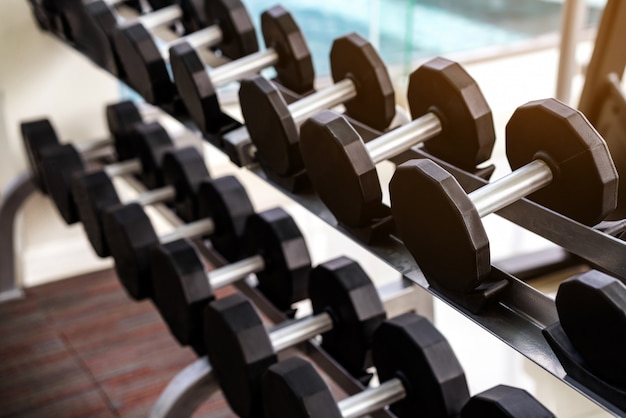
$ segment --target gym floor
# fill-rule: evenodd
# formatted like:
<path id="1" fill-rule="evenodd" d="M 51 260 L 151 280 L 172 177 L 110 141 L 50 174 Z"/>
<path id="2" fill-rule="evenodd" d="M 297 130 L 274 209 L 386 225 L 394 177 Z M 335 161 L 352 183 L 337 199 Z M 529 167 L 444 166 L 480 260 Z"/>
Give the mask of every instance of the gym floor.
<path id="1" fill-rule="evenodd" d="M 150 302 L 130 303 L 112 270 L 101 271 L 26 289 L 26 299 L 0 304 L 0 417 L 145 417 L 161 391 L 177 372 L 196 359 L 192 351 L 178 346 Z M 207 402 L 199 412 L 199 416 L 223 417 L 232 416 L 223 398 L 217 394 Z"/>

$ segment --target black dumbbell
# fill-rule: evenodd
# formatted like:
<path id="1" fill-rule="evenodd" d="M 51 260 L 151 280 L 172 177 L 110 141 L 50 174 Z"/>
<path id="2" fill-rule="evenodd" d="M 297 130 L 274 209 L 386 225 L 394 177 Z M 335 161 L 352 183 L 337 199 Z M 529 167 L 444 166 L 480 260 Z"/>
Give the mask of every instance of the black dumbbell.
<path id="1" fill-rule="evenodd" d="M 196 148 L 190 147 L 172 151 L 173 144 L 169 136 L 162 126 L 157 123 L 136 126 L 137 143 L 139 159 L 109 165 L 103 170 L 75 175 L 72 181 L 72 194 L 79 218 L 89 240 L 98 256 L 107 257 L 110 253 L 102 228 L 101 214 L 105 209 L 122 203 L 114 184 L 112 178 L 119 175 L 140 174 L 145 183 L 151 190 L 134 197 L 132 201 L 142 206 L 151 205 L 158 203 L 171 202 L 178 216 L 185 222 L 191 222 L 197 218 L 196 192 L 199 184 L 210 176 L 203 157 Z M 166 167 L 169 171 L 163 172 L 161 165 L 164 154 L 169 151 L 177 162 Z"/>
<path id="2" fill-rule="evenodd" d="M 215 133 L 220 129 L 220 108 L 215 88 L 230 82 L 240 80 L 265 68 L 273 66 L 282 85 L 300 94 L 313 90 L 314 74 L 312 59 L 304 37 L 291 14 L 278 5 L 264 12 L 261 16 L 261 26 L 266 46 L 265 50 L 223 65 L 214 69 L 208 69 L 194 48 L 184 43 L 174 46 L 170 52 L 172 71 L 177 88 L 185 105 L 193 119 L 204 132 Z M 208 3 L 209 8 L 216 7 L 212 3 Z"/>
<path id="3" fill-rule="evenodd" d="M 345 257 L 341 257 L 319 265 L 312 270 L 309 279 L 309 294 L 314 314 L 279 326 L 269 331 L 264 327 L 262 319 L 250 301 L 241 295 L 234 295 L 211 302 L 206 308 L 204 322 L 207 351 L 225 397 L 233 410 L 240 416 L 250 416 L 260 409 L 261 401 L 261 377 L 266 368 L 277 361 L 277 353 L 322 333 L 322 347 L 347 370 L 355 376 L 362 377 L 371 360 L 370 351 L 373 333 L 386 318 L 384 306 L 373 283 L 358 263 Z"/>
<path id="4" fill-rule="evenodd" d="M 101 157 L 114 155 L 110 147 L 99 149 L 97 153 L 91 154 L 89 159 L 84 158 L 85 153 L 78 152 L 72 144 L 48 147 L 41 151 L 41 174 L 49 194 L 62 217 L 68 224 L 72 224 L 80 220 L 72 188 L 72 181 L 74 177 L 88 171 L 87 160 L 92 159 L 96 155 Z M 124 144 L 124 152 L 129 153 L 129 148 L 132 148 L 136 158 L 120 161 L 104 166 L 104 170 L 111 176 L 120 176 L 138 172 L 145 169 L 142 179 L 146 181 L 146 187 L 151 188 L 159 186 L 160 175 L 158 169 L 158 158 L 162 153 L 164 149 L 173 147 L 172 139 L 183 134 L 186 130 L 182 128 L 158 139 L 153 150 L 143 148 L 137 134 L 132 132 L 128 134 L 128 139 Z M 150 155 L 153 151 L 158 154 L 154 156 Z"/>
<path id="5" fill-rule="evenodd" d="M 242 57 L 258 50 L 258 45 L 253 26 L 244 5 L 239 1 L 214 0 L 221 5 L 212 7 L 217 16 L 211 16 L 216 23 L 186 35 L 162 46 L 153 37 L 149 29 L 175 22 L 183 16 L 183 8 L 177 5 L 162 9 L 154 13 L 142 16 L 140 22 L 118 28 L 113 37 L 114 46 L 130 85 L 134 88 L 148 101 L 155 104 L 170 104 L 176 95 L 175 87 L 168 71 L 170 60 L 169 48 L 176 43 L 184 42 L 196 48 L 219 47 L 222 41 L 227 41 L 232 59 Z M 152 18 L 158 13 L 159 20 Z M 163 15 L 165 10 L 169 12 L 168 16 Z"/>
<path id="6" fill-rule="evenodd" d="M 260 76 L 242 81 L 239 93 L 241 108 L 251 140 L 256 145 L 259 160 L 280 176 L 290 176 L 299 172 L 304 168 L 299 146 L 299 126 L 307 119 L 320 111 L 344 103 L 349 116 L 379 130 L 383 130 L 388 127 L 395 115 L 395 100 L 393 87 L 385 65 L 371 44 L 359 35 L 354 33 L 339 38 L 334 41 L 330 54 L 330 60 L 334 85 L 314 93 L 288 105 L 276 87 L 268 80 Z"/>
<path id="7" fill-rule="evenodd" d="M 156 115 L 158 110 L 150 106 L 138 106 L 129 101 L 126 101 L 107 106 L 106 113 L 108 125 L 112 138 L 75 144 L 77 154 L 86 153 L 85 158 L 92 152 L 97 157 L 103 147 L 108 148 L 112 143 L 121 155 L 117 156 L 121 159 L 129 158 L 124 155 L 124 143 L 128 140 L 128 136 L 135 124 Z M 41 153 L 43 149 L 61 144 L 51 123 L 47 118 L 21 123 L 20 127 L 30 169 L 33 174 L 33 178 L 41 192 L 48 193 L 41 172 Z"/>
<path id="8" fill-rule="evenodd" d="M 573 277 L 560 284 L 555 301 L 560 324 L 571 343 L 592 372 L 604 380 L 617 387 L 626 388 L 626 360 L 624 356 L 626 349 L 626 286 L 615 278 L 594 270 Z"/>
<path id="9" fill-rule="evenodd" d="M 80 50 L 102 67 L 109 69 L 113 69 L 115 64 L 108 40 L 102 30 L 90 20 L 90 16 L 86 10 L 85 0 L 42 0 L 43 6 L 48 14 L 50 26 L 53 32 L 62 38 L 72 43 Z M 134 8 L 139 9 L 139 2 L 135 1 L 126 3 Z M 114 4 L 120 2 L 113 0 Z M 157 4 L 157 1 L 153 0 L 151 1 Z"/>
<path id="10" fill-rule="evenodd" d="M 442 58 L 436 58 L 421 66 L 411 74 L 408 91 L 408 98 L 412 115 L 416 119 L 365 144 L 359 135 L 343 117 L 329 111 L 324 111 L 306 121 L 301 127 L 300 146 L 307 173 L 317 193 L 339 222 L 350 227 L 367 226 L 375 220 L 389 215 L 389 208 L 382 203 L 382 192 L 375 164 L 399 154 L 420 143 L 432 154 L 463 168 L 474 169 L 477 164 L 489 158 L 495 139 L 491 112 L 477 84 L 460 65 Z"/>
<path id="11" fill-rule="evenodd" d="M 556 416 L 531 395 L 522 389 L 504 385 L 498 385 L 481 393 L 474 395 L 462 409 L 460 417 L 465 418 L 479 417 L 484 418 L 552 418 Z"/>
<path id="12" fill-rule="evenodd" d="M 553 418 L 553 414 L 524 390 L 506 386 L 497 386 L 470 399 L 464 373 L 452 349 L 443 335 L 424 317 L 409 313 L 384 322 L 374 334 L 372 353 L 381 385 L 336 402 L 329 387 L 311 364 L 299 357 L 292 357 L 270 367 L 263 378 L 263 401 L 265 416 L 277 417 L 312 418 L 355 418 L 381 410 L 388 406 L 392 413 L 399 418 L 421 416 L 433 418 L 459 416 L 463 418 L 484 417 L 533 418 Z"/>
<path id="13" fill-rule="evenodd" d="M 382 322 L 373 334 L 372 355 L 381 385 L 344 400 L 337 404 L 328 387 L 310 364 L 297 356 L 269 367 L 262 380 L 262 397 L 265 416 L 280 417 L 357 417 L 380 409 L 387 405 L 397 417 L 412 417 L 420 415 L 426 417 L 446 417 L 457 416 L 469 399 L 469 393 L 463 369 L 446 339 L 426 318 L 410 313 Z"/>
<path id="14" fill-rule="evenodd" d="M 57 32 L 55 21 L 56 17 L 56 13 L 53 7 L 48 7 L 47 1 L 41 0 L 29 0 L 28 2 L 31 8 L 35 21 L 40 29 L 44 31 L 49 31 L 55 33 Z"/>
<path id="15" fill-rule="evenodd" d="M 205 237 L 211 238 L 213 246 L 228 260 L 239 259 L 242 250 L 239 245 L 245 219 L 255 212 L 243 186 L 233 177 L 222 177 L 214 180 L 207 179 L 199 184 L 196 194 L 198 220 L 181 226 L 166 234 L 158 236 L 143 207 L 136 203 L 108 208 L 102 212 L 102 225 L 106 241 L 115 262 L 115 268 L 119 278 L 129 295 L 137 301 L 153 295 L 150 261 L 150 251 L 155 245 L 173 242 L 182 238 Z M 163 160 L 163 173 L 179 171 L 169 168 L 169 164 L 177 164 L 172 154 L 167 153 Z M 214 213 L 224 217 L 226 221 L 212 216 Z M 228 187 L 222 187 L 225 182 Z"/>
<path id="16" fill-rule="evenodd" d="M 123 81 L 126 77 L 124 71 L 120 64 L 119 57 L 113 46 L 113 36 L 119 24 L 134 18 L 136 14 L 146 14 L 172 5 L 173 0 L 149 0 L 148 4 L 135 0 L 92 0 L 83 4 L 84 12 L 83 25 L 90 25 L 98 30 L 93 34 L 93 39 L 87 38 L 84 42 L 102 46 L 102 38 L 107 39 L 107 48 L 100 51 L 101 58 L 95 61 L 104 62 L 108 64 L 104 67 Z M 185 1 L 180 3 L 186 12 L 185 26 L 200 27 L 204 24 L 204 18 L 198 10 L 194 2 Z M 118 6 L 130 7 L 133 13 L 133 17 L 126 17 L 131 10 L 118 10 Z"/>
<path id="17" fill-rule="evenodd" d="M 411 160 L 399 166 L 390 183 L 392 213 L 402 239 L 429 281 L 449 290 L 461 292 L 471 291 L 487 278 L 491 270 L 489 242 L 480 218 L 505 207 L 526 196 L 538 203 L 584 224 L 595 225 L 616 207 L 618 176 L 605 142 L 581 113 L 554 99 L 547 99 L 527 103 L 516 110 L 506 126 L 507 154 L 513 173 L 475 191 L 468 195 L 450 174 L 430 160 Z"/>
<path id="18" fill-rule="evenodd" d="M 245 230 L 241 239 L 237 244 L 243 249 L 244 259 L 208 272 L 198 252 L 188 240 L 181 240 L 153 247 L 151 264 L 154 301 L 171 332 L 182 345 L 190 345 L 199 353 L 205 353 L 203 312 L 206 305 L 214 299 L 213 290 L 243 279 L 254 272 L 259 280 L 258 288 L 280 310 L 289 310 L 292 304 L 307 297 L 307 286 L 311 264 L 305 240 L 295 221 L 283 209 L 277 208 L 249 216 L 244 225 L 237 225 L 236 229 Z M 234 217 L 228 213 L 215 212 L 216 226 L 242 220 L 242 216 Z M 214 206 L 238 208 L 237 201 Z M 225 193 L 214 198 L 229 197 Z"/>

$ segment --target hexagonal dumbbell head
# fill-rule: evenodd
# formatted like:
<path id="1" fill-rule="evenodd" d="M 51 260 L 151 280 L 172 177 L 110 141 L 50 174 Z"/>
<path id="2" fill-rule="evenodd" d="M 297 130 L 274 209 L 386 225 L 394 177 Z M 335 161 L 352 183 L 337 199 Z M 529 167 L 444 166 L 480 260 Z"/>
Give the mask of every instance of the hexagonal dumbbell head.
<path id="1" fill-rule="evenodd" d="M 392 212 L 403 242 L 429 281 L 447 289 L 464 292 L 474 289 L 491 271 L 489 240 L 483 226 L 482 221 L 475 207 L 454 177 L 431 160 L 420 159 L 408 161 L 397 167 L 390 184 L 390 191 Z"/>
<path id="2" fill-rule="evenodd" d="M 594 270 L 575 276 L 563 282 L 559 287 L 556 299 L 556 305 L 561 325 L 572 344 L 580 354 L 591 370 L 600 377 L 611 383 L 622 387 L 626 387 L 626 359 L 624 355 L 626 351 L 626 287 L 623 283 L 612 277 Z"/>
<path id="3" fill-rule="evenodd" d="M 240 259 L 245 255 L 244 246 L 241 241 L 245 239 L 246 223 L 249 217 L 255 214 L 254 208 L 245 188 L 235 176 L 229 175 L 212 180 L 201 181 L 197 194 L 197 211 L 199 219 L 210 218 L 214 220 L 215 230 L 211 237 L 212 246 L 227 260 L 232 261 Z M 294 222 L 289 227 L 295 227 L 294 231 L 300 232 Z"/>
<path id="4" fill-rule="evenodd" d="M 289 175 L 299 172 L 303 167 L 302 159 L 300 155 L 298 129 L 293 119 L 281 92 L 275 87 L 273 83 L 262 76 L 256 76 L 241 80 L 239 94 L 241 110 L 245 120 L 247 130 L 253 143 L 257 149 L 257 157 L 263 165 L 270 168 L 280 175 Z"/>
<path id="5" fill-rule="evenodd" d="M 153 189 L 163 185 L 164 181 L 162 173 L 162 164 L 165 153 L 175 150 L 173 139 L 162 125 L 157 122 L 151 122 L 138 124 L 132 129 L 128 136 L 129 145 L 134 151 L 135 157 L 139 159 L 141 163 L 141 173 L 139 174 L 142 182 L 149 189 Z"/>
<path id="6" fill-rule="evenodd" d="M 222 39 L 218 47 L 222 55 L 232 60 L 245 56 L 254 52 L 258 51 L 258 42 L 254 26 L 251 20 L 247 10 L 242 2 L 238 0 L 224 0 L 205 3 L 205 11 L 210 25 L 218 25 L 223 34 Z"/>
<path id="7" fill-rule="evenodd" d="M 518 108 L 513 114 L 506 127 L 506 147 L 507 157 L 513 171 L 535 159 L 540 158 L 550 165 L 554 178 L 549 185 L 532 194 L 528 198 L 587 225 L 594 225 L 602 220 L 615 209 L 617 202 L 618 175 L 605 142 L 582 113 L 554 99 L 548 99 L 530 102 Z"/>
<path id="8" fill-rule="evenodd" d="M 261 407 L 261 378 L 263 373 L 268 367 L 278 361 L 267 332 L 259 315 L 250 301 L 240 294 L 234 294 L 210 303 L 205 311 L 205 327 L 206 345 L 209 357 L 224 393 L 232 410 L 238 415 L 244 417 L 256 416 Z"/>
<path id="9" fill-rule="evenodd" d="M 362 226 L 374 219 L 388 216 L 388 208 L 382 204 L 382 192 L 378 175 L 375 166 L 366 149 L 360 136 L 343 116 L 330 111 L 324 111 L 307 120 L 301 127 L 300 134 L 301 154 L 309 177 L 320 198 L 331 211 L 340 223 L 350 226 Z"/>
<path id="10" fill-rule="evenodd" d="M 207 277 L 207 270 L 201 256 L 193 244 L 185 238 L 162 245 L 157 245 L 152 248 L 151 263 L 153 294 L 153 300 L 171 333 L 181 345 L 193 347 L 196 352 L 201 355 L 205 353 L 203 330 L 204 309 L 208 303 L 215 299 L 214 291 Z"/>
<path id="11" fill-rule="evenodd" d="M 95 172 L 75 177 L 72 182 L 72 190 L 78 213 L 80 219 L 88 239 L 97 255 L 101 257 L 106 257 L 110 255 L 109 248 L 103 231 L 102 222 L 102 213 L 106 208 L 121 204 L 120 198 L 110 177 L 106 172 L 100 170 Z"/>
<path id="12" fill-rule="evenodd" d="M 107 69 L 114 75 L 124 81 L 126 75 L 120 64 L 119 57 L 115 48 L 112 48 L 112 38 L 119 22 L 117 10 L 106 0 L 95 0 L 84 4 L 84 8 L 87 20 L 93 22 L 100 31 L 108 40 L 109 44 L 106 52 L 111 56 L 109 60 L 110 64 Z M 136 2 L 125 2 L 125 5 L 136 8 L 136 12 L 140 12 L 140 7 L 135 7 Z"/>
<path id="13" fill-rule="evenodd" d="M 401 378 L 406 389 L 406 397 L 390 406 L 391 411 L 401 417 L 415 416 L 418 411 L 420 415 L 431 417 L 447 417 L 457 415 L 468 400 L 469 394 L 463 370 L 447 340 L 426 318 L 409 313 L 385 321 L 378 329 L 374 335 L 372 350 L 374 362 L 381 382 L 397 377 Z"/>
<path id="14" fill-rule="evenodd" d="M 131 101 L 124 101 L 107 106 L 105 111 L 108 128 L 113 138 L 116 151 L 119 160 L 123 160 L 132 158 L 137 154 L 132 146 L 132 141 L 129 141 L 129 136 L 132 132 L 136 124 L 143 122 L 143 118 L 137 106 Z"/>
<path id="15" fill-rule="evenodd" d="M 40 172 L 45 184 L 46 190 L 54 202 L 57 209 L 61 216 L 67 224 L 73 224 L 79 221 L 78 212 L 72 192 L 71 185 L 72 178 L 77 174 L 82 172 L 86 169 L 86 164 L 79 152 L 72 144 L 63 144 L 42 149 L 39 154 L 41 159 L 40 168 Z"/>
<path id="16" fill-rule="evenodd" d="M 555 416 L 530 394 L 524 390 L 517 388 L 503 385 L 499 385 L 486 391 L 472 397 L 469 401 L 463 408 L 461 412 L 461 418 L 552 418 Z"/>
<path id="17" fill-rule="evenodd" d="M 274 417 L 310 418 L 312 417 L 339 418 L 343 416 L 328 386 L 324 381 L 321 376 L 309 362 L 299 357 L 292 357 L 271 366 L 263 377 L 263 395 L 265 416 Z"/>
<path id="18" fill-rule="evenodd" d="M 332 316 L 334 325 L 332 330 L 322 334 L 322 346 L 329 354 L 352 374 L 356 376 L 362 376 L 365 369 L 371 366 L 371 347 L 373 333 L 386 318 L 385 310 L 373 282 L 358 263 L 346 257 L 340 257 L 319 265 L 312 270 L 309 280 L 309 296 L 315 314 L 326 312 Z"/>
<path id="19" fill-rule="evenodd" d="M 161 168 L 164 183 L 173 186 L 176 191 L 176 196 L 174 200 L 174 208 L 179 217 L 188 222 L 192 220 L 198 219 L 198 187 L 205 180 L 210 178 L 209 172 L 203 157 L 195 147 L 187 147 L 168 152 L 162 157 Z"/>
<path id="20" fill-rule="evenodd" d="M 212 82 L 205 65 L 198 53 L 187 41 L 173 46 L 170 50 L 170 59 L 172 74 L 179 94 L 192 118 L 203 132 L 217 133 L 222 126 L 225 119 L 219 103 L 216 87 Z"/>
<path id="21" fill-rule="evenodd" d="M 41 151 L 47 147 L 54 145 L 58 145 L 60 142 L 52 125 L 48 119 L 40 119 L 21 123 L 20 126 L 23 143 L 27 156 L 30 169 L 33 175 L 33 179 L 38 187 L 42 192 L 47 193 L 47 191 L 41 171 Z"/>
<path id="22" fill-rule="evenodd" d="M 163 58 L 152 38 L 151 34 L 143 25 L 136 23 L 116 31 L 113 37 L 114 46 L 121 60 L 129 84 L 149 102 L 158 105 L 170 103 L 173 99 L 175 91 L 166 66 L 161 65 Z"/>
<path id="23" fill-rule="evenodd" d="M 344 103 L 348 115 L 367 124 L 377 130 L 383 130 L 388 127 L 395 115 L 395 97 L 393 86 L 384 63 L 372 45 L 365 39 L 354 32 L 334 40 L 330 55 L 332 78 L 336 82 L 349 78 L 356 84 L 357 96 Z"/>
<path id="24" fill-rule="evenodd" d="M 495 134 L 491 111 L 477 83 L 458 63 L 441 58 L 436 58 L 422 65 L 410 75 L 407 96 L 412 117 L 415 119 L 430 112 L 436 113 L 441 122 L 442 128 L 440 133 L 424 143 L 425 150 L 435 156 L 467 170 L 473 170 L 479 164 L 490 158 L 495 141 Z"/>
<path id="25" fill-rule="evenodd" d="M 140 300 L 152 295 L 151 277 L 149 268 L 150 258 L 150 249 L 160 241 L 150 221 L 141 205 L 134 203 L 126 205 L 120 205 L 107 208 L 102 215 L 102 224 L 107 243 L 115 263 L 115 269 L 120 281 L 129 295 L 136 300 Z"/>
<path id="26" fill-rule="evenodd" d="M 297 225 L 291 216 L 281 208 L 276 208 L 248 216 L 245 227 L 244 250 L 246 256 L 262 255 L 266 261 L 266 267 L 256 275 L 259 281 L 258 288 L 263 293 L 281 310 L 286 310 L 295 302 L 308 297 L 308 287 L 311 262 L 305 239 Z"/>
<path id="27" fill-rule="evenodd" d="M 303 93 L 312 90 L 315 76 L 313 67 L 312 58 L 303 34 L 290 13 L 281 6 L 274 6 L 262 13 L 261 18 L 261 29 L 266 47 L 274 49 L 279 55 L 279 62 L 274 67 L 276 71 L 278 80 L 287 88 L 297 93 Z"/>
<path id="28" fill-rule="evenodd" d="M 179 94 L 193 119 L 199 126 L 203 132 L 216 133 L 223 124 L 216 88 L 213 84 L 204 62 L 197 50 L 187 42 L 182 42 L 173 46 L 170 50 L 170 61 L 172 73 Z M 218 47 L 224 57 L 234 60 L 258 51 L 258 43 L 254 26 L 244 5 L 238 0 L 214 1 L 205 3 L 206 13 L 210 23 L 218 26 L 222 33 L 222 40 Z"/>

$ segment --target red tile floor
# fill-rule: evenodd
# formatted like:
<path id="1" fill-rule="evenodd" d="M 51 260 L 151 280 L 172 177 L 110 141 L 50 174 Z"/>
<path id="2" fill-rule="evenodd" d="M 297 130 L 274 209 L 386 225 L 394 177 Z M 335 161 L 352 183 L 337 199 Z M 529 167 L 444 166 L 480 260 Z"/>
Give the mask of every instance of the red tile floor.
<path id="1" fill-rule="evenodd" d="M 128 298 L 111 270 L 67 279 L 27 289 L 25 299 L 0 304 L 0 417 L 145 417 L 162 390 L 176 373 L 197 358 L 191 350 L 180 347 L 170 335 L 150 301 L 136 302 Z M 195 416 L 225 417 L 234 416 L 219 393 L 210 399 Z"/>

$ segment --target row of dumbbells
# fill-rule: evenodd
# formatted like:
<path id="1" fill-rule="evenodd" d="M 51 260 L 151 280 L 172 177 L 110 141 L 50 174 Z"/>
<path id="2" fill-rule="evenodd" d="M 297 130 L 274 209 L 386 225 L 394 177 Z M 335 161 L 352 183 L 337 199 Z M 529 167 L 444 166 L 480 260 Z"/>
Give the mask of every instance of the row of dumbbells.
<path id="1" fill-rule="evenodd" d="M 385 205 L 374 165 L 421 143 L 430 155 L 470 171 L 489 158 L 495 141 L 491 112 L 475 81 L 457 64 L 441 59 L 432 60 L 416 70 L 410 77 L 408 99 L 414 121 L 384 134 L 365 144 L 343 117 L 318 111 L 344 102 L 349 117 L 378 130 L 387 129 L 395 113 L 393 89 L 384 64 L 371 46 L 357 35 L 351 34 L 336 40 L 331 51 L 331 64 L 335 85 L 287 105 L 276 86 L 260 76 L 243 80 L 240 95 L 242 112 L 259 160 L 267 171 L 286 177 L 303 173 L 340 223 L 350 228 L 366 228 L 392 215 Z M 490 268 L 488 242 L 479 219 L 526 195 L 551 208 L 589 226 L 597 223 L 613 210 L 616 204 L 617 174 L 602 140 L 580 114 L 552 99 L 521 106 L 507 125 L 507 151 L 512 168 L 521 168 L 504 182 L 490 185 L 470 197 L 471 202 L 459 203 L 467 197 L 459 188 L 454 189 L 440 184 L 431 186 L 427 179 L 444 176 L 432 163 L 409 164 L 398 171 L 391 188 L 393 219 L 399 233 L 430 280 L 445 288 L 456 291 L 471 291 L 487 276 Z M 270 26 L 288 19 L 299 40 L 303 37 L 288 13 L 283 10 L 280 18 L 268 11 L 261 22 L 277 18 Z M 470 263 L 439 263 L 451 247 Z M 420 203 L 416 209 L 414 196 L 429 188 L 437 189 L 433 196 L 442 197 Z M 442 234 L 433 218 L 454 224 L 451 234 Z M 193 76 L 186 85 L 205 86 L 200 76 Z M 214 106 L 188 106 L 209 111 Z M 450 201 L 452 208 L 440 207 L 443 201 Z M 475 208 L 468 213 L 454 207 Z M 455 267 L 455 271 L 440 270 L 446 266 Z M 203 96 L 197 92 L 183 97 Z M 148 83 L 151 78 L 141 76 L 141 80 Z M 293 56 L 302 52 L 291 50 Z M 178 72 L 173 64 L 174 78 Z"/>
<path id="2" fill-rule="evenodd" d="M 337 407 L 331 397 L 321 398 L 317 412 L 309 411 L 310 416 L 326 416 L 332 408 L 343 408 L 349 402 L 350 416 L 360 416 L 393 403 L 392 409 L 402 416 L 414 415 L 418 411 L 443 417 L 458 413 L 464 408 L 463 416 L 483 416 L 485 408 L 500 410 L 497 416 L 553 416 L 526 392 L 511 387 L 499 387 L 470 399 L 462 369 L 444 338 L 423 318 L 410 313 L 387 321 L 384 304 L 371 280 L 357 263 L 345 257 L 330 260 L 312 269 L 305 241 L 293 219 L 279 208 L 255 214 L 242 186 L 232 176 L 210 180 L 206 171 L 200 176 L 197 168 L 204 163 L 194 148 L 173 149 L 171 141 L 165 145 L 160 167 L 151 172 L 151 178 L 159 177 L 178 193 L 169 193 L 169 200 L 181 194 L 189 205 L 181 213 L 198 214 L 195 221 L 165 236 L 157 237 L 148 217 L 137 201 L 147 204 L 156 202 L 141 196 L 123 206 L 118 198 L 92 213 L 88 223 L 100 226 L 98 249 L 108 248 L 114 256 L 118 274 L 128 293 L 135 299 L 151 298 L 175 337 L 182 345 L 191 345 L 198 354 L 208 353 L 230 405 L 240 416 L 255 416 L 263 404 L 269 416 L 297 416 L 292 402 L 277 407 L 284 413 L 276 415 L 274 402 L 278 393 L 294 391 L 294 396 L 299 397 L 302 386 L 262 384 L 264 371 L 272 365 L 268 377 L 283 367 L 277 360 L 277 354 L 287 348 L 322 334 L 322 347 L 355 377 L 363 377 L 371 363 L 371 354 L 384 351 L 378 339 L 399 353 L 373 354 L 377 367 L 381 379 L 387 380 L 402 375 L 402 379 L 363 393 L 358 398 Z M 315 314 L 282 325 L 274 330 L 265 330 L 262 318 L 248 299 L 237 294 L 214 301 L 213 289 L 241 280 L 256 272 L 261 291 L 281 309 L 288 310 L 292 303 L 309 297 Z M 73 173 L 73 192 L 88 199 L 75 201 L 79 216 L 97 206 L 91 199 L 105 199 L 109 193 L 101 193 L 103 183 L 114 192 L 110 176 L 115 163 L 101 169 Z M 76 147 L 69 144 L 49 144 L 37 149 L 38 140 L 54 133 L 48 121 L 24 123 L 25 141 L 39 161 L 43 183 L 48 191 L 56 188 L 46 174 L 58 150 L 71 148 L 76 156 Z M 183 236 L 210 235 L 215 248 L 221 249 L 220 240 L 229 240 L 224 256 L 236 261 L 208 273 L 198 250 Z M 147 149 L 135 146 L 141 141 L 146 146 L 156 143 L 148 140 L 160 126 L 153 122 L 134 124 L 126 142 L 133 141 L 133 149 Z M 107 115 L 126 115 L 125 111 L 137 111 L 127 102 L 108 107 Z M 407 367 L 421 375 L 405 375 L 399 364 L 383 366 L 381 362 L 398 361 L 402 354 Z M 310 370 L 289 372 L 309 389 Z M 390 325 L 404 331 L 380 338 L 376 337 Z M 391 385 L 397 388 L 382 398 L 378 393 Z M 433 350 L 440 353 L 436 362 L 426 353 Z M 223 231 L 217 237 L 211 231 Z M 367 399 L 377 399 L 374 405 Z"/>
<path id="3" fill-rule="evenodd" d="M 242 82 L 240 102 L 249 135 L 256 148 L 256 155 L 267 172 L 279 178 L 306 177 L 340 223 L 349 228 L 367 228 L 386 219 L 392 223 L 431 284 L 445 291 L 467 294 L 489 282 L 491 267 L 489 245 L 480 218 L 526 196 L 581 223 L 594 225 L 614 209 L 616 204 L 617 174 L 603 140 L 580 113 L 554 100 L 538 101 L 519 107 L 507 126 L 507 155 L 515 173 L 468 195 L 450 175 L 430 160 L 409 161 L 399 167 L 390 186 L 392 210 L 382 204 L 382 192 L 374 165 L 421 143 L 431 155 L 469 171 L 488 159 L 495 140 L 490 110 L 474 80 L 458 65 L 443 59 L 435 59 L 418 68 L 410 77 L 408 99 L 414 121 L 385 133 L 366 143 L 343 115 L 318 111 L 343 103 L 350 119 L 380 131 L 387 129 L 395 114 L 393 91 L 385 66 L 371 46 L 356 34 L 339 38 L 333 45 L 330 58 L 335 85 L 288 104 L 276 85 L 261 77 L 251 77 Z M 217 30 L 214 25 L 173 45 L 168 54 L 154 54 L 157 44 L 141 22 L 116 30 L 112 38 L 122 64 L 128 62 L 127 80 L 148 99 L 157 102 L 156 96 L 177 86 L 179 96 L 204 132 L 217 132 L 221 116 L 214 86 L 229 82 L 259 71 L 255 63 L 265 62 L 285 68 L 278 72 L 278 80 L 298 93 L 311 91 L 312 81 L 297 86 L 284 81 L 298 79 L 310 63 L 310 55 L 297 26 L 286 10 L 275 8 L 263 14 L 262 22 L 268 50 L 250 60 L 237 60 L 219 69 L 207 70 L 198 57 L 199 53 L 191 44 Z M 174 80 L 145 69 L 161 67 L 169 58 Z M 607 359 L 599 345 L 582 342 L 599 362 Z M 603 372 L 614 368 L 616 359 L 604 362 Z M 145 15 L 145 22 L 159 21 L 158 15 Z M 589 334 L 580 324 L 574 333 Z M 285 46 L 285 39 L 300 40 Z M 624 306 L 617 304 L 616 312 L 623 312 Z M 450 254 L 455 254 L 455 262 L 449 262 Z M 298 62 L 294 56 L 307 58 Z M 428 194 L 429 199 L 415 199 Z M 574 312 L 560 315 L 572 317 Z"/>
<path id="4" fill-rule="evenodd" d="M 281 83 L 295 93 L 302 94 L 312 90 L 314 79 L 312 60 L 305 39 L 291 14 L 280 6 L 274 7 L 262 14 L 261 22 L 266 48 L 260 51 L 254 26 L 244 5 L 238 1 L 215 1 L 203 3 L 191 0 L 155 0 L 148 2 L 113 0 L 101 0 L 83 3 L 83 0 L 42 0 L 32 3 L 35 13 L 42 25 L 77 45 L 99 64 L 120 77 L 151 103 L 191 114 L 204 132 L 216 133 L 220 131 L 227 120 L 219 109 L 216 88 L 241 79 L 267 68 L 274 68 Z M 212 69 L 204 63 L 207 55 L 223 65 Z M 162 28 L 176 37 L 173 41 L 163 40 Z"/>

